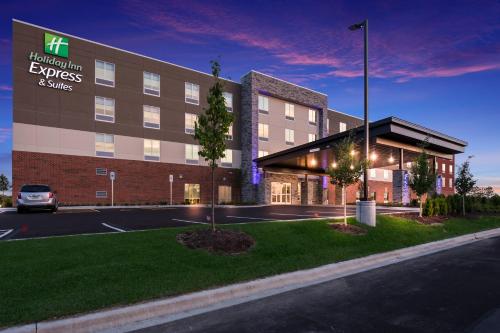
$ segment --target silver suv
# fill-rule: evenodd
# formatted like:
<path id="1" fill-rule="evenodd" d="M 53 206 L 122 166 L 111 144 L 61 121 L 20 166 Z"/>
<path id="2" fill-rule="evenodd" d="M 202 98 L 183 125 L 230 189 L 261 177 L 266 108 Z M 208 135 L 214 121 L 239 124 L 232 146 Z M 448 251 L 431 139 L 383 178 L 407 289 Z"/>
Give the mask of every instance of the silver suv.
<path id="1" fill-rule="evenodd" d="M 17 212 L 20 213 L 32 208 L 40 208 L 49 209 L 55 212 L 58 208 L 58 201 L 55 194 L 48 185 L 34 184 L 29 185 L 23 185 L 17 198 Z"/>

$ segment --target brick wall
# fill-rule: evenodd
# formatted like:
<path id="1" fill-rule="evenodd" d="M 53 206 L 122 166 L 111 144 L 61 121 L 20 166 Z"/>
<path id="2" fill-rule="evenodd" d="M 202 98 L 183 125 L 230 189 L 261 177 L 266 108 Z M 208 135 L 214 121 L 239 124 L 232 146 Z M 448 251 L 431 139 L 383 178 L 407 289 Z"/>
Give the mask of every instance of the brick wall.
<path id="1" fill-rule="evenodd" d="M 127 160 L 111 159 L 27 152 L 13 151 L 13 196 L 16 196 L 21 186 L 28 183 L 40 183 L 50 185 L 56 193 L 61 203 L 68 204 L 107 204 L 111 202 L 111 183 L 108 176 L 96 176 L 96 168 L 106 168 L 117 173 L 117 179 L 114 185 L 115 203 L 127 203 L 132 204 L 169 202 L 170 197 L 169 182 L 169 175 L 174 174 L 173 191 L 173 203 L 184 203 L 184 183 L 200 184 L 201 203 L 209 203 L 211 199 L 211 176 L 210 167 Z M 240 170 L 236 169 L 218 168 L 216 172 L 216 203 L 218 192 L 218 185 L 227 185 L 232 186 L 232 200 L 237 203 L 240 198 Z M 108 198 L 96 199 L 96 191 L 108 191 Z"/>

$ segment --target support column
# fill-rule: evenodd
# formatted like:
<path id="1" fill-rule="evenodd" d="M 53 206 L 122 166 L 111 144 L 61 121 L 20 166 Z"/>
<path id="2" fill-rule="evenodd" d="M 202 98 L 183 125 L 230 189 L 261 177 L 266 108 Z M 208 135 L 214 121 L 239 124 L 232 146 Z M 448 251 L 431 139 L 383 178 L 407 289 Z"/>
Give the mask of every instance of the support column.
<path id="1" fill-rule="evenodd" d="M 408 184 L 408 171 L 404 169 L 404 152 L 402 148 L 400 149 L 399 164 L 399 170 L 393 170 L 393 202 L 397 204 L 409 204 L 410 198 L 410 194 Z"/>
<path id="2" fill-rule="evenodd" d="M 308 175 L 306 173 L 304 176 L 304 180 L 301 186 L 301 205 L 308 205 L 309 197 Z"/>

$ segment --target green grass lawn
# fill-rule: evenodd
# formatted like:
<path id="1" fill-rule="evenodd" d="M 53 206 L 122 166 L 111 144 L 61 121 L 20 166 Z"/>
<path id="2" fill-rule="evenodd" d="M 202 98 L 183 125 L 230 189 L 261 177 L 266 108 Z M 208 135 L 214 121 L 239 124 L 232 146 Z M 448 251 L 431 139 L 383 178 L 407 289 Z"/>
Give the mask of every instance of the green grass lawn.
<path id="1" fill-rule="evenodd" d="M 248 254 L 233 256 L 223 256 L 213 255 L 201 250 L 190 250 L 178 244 L 175 240 L 176 234 L 195 227 L 100 235 L 63 237 L 35 240 L 0 242 L 0 327 L 48 319 L 119 305 L 123 305 L 150 299 L 174 295 L 321 265 L 445 238 L 500 226 L 500 217 L 487 217 L 471 220 L 457 218 L 449 220 L 442 226 L 425 226 L 403 219 L 379 215 L 377 228 L 370 228 L 368 234 L 363 236 L 350 236 L 333 231 L 325 221 L 266 223 L 243 225 L 229 227 L 247 232 L 255 238 L 257 244 Z"/>

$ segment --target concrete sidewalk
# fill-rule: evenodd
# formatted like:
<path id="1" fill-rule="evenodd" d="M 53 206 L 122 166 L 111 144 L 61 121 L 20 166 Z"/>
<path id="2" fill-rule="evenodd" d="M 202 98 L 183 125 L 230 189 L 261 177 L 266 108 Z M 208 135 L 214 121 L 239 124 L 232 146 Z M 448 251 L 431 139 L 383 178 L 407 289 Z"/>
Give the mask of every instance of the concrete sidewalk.
<path id="1" fill-rule="evenodd" d="M 63 319 L 30 324 L 0 331 L 4 333 L 36 332 L 40 333 L 47 332 L 121 332 L 160 324 L 202 313 L 262 298 L 292 290 L 321 283 L 365 271 L 385 266 L 475 242 L 483 239 L 500 236 L 500 228 L 424 244 L 323 266 L 311 269 L 282 274 L 253 281 L 235 284 L 223 287 L 135 305 L 105 310 L 94 313 Z"/>

